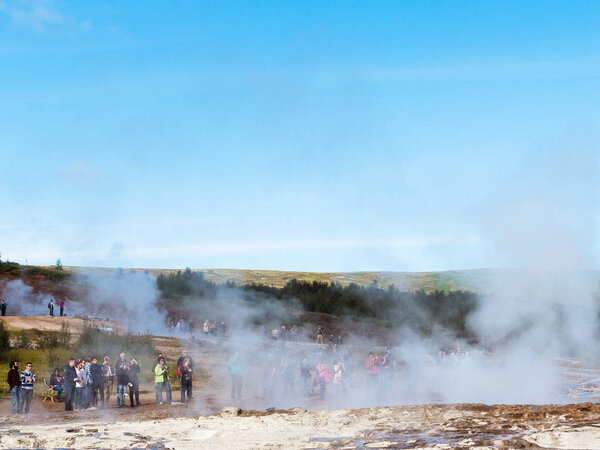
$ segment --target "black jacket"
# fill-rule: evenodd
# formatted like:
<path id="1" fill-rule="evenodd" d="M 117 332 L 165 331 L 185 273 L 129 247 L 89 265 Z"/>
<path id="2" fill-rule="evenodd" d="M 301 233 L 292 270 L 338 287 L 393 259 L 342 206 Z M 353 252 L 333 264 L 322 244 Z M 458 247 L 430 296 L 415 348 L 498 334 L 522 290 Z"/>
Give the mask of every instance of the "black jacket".
<path id="1" fill-rule="evenodd" d="M 63 374 L 65 381 L 66 386 L 75 387 L 75 383 L 74 379 L 77 378 L 77 373 L 75 368 L 70 366 L 68 364 L 64 366 L 63 370 Z"/>
<path id="2" fill-rule="evenodd" d="M 7 378 L 7 384 L 8 382 L 10 388 L 19 387 L 22 385 L 19 372 L 16 369 L 12 368 L 8 371 Z"/>
<path id="3" fill-rule="evenodd" d="M 138 364 L 133 365 L 133 364 L 128 367 L 130 367 L 129 372 L 129 381 L 134 384 L 138 384 L 138 373 L 140 372 L 140 368 Z"/>
<path id="4" fill-rule="evenodd" d="M 101 366 L 97 364 L 91 364 L 90 367 L 90 374 L 92 378 L 92 383 L 96 385 L 103 383 L 105 380 L 103 375 L 102 366 Z"/>
<path id="5" fill-rule="evenodd" d="M 187 368 L 183 365 L 181 368 L 181 383 L 183 384 L 187 384 L 192 382 L 192 376 L 193 372 L 191 368 Z"/>
<path id="6" fill-rule="evenodd" d="M 129 381 L 129 367 L 126 362 L 120 359 L 119 359 L 116 364 L 116 373 L 118 385 L 127 385 Z"/>

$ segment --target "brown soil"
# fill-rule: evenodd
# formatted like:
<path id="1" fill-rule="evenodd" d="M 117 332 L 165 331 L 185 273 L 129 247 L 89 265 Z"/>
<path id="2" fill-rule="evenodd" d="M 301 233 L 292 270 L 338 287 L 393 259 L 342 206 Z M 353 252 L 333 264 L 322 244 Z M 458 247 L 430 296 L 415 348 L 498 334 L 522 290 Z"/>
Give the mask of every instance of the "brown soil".
<path id="1" fill-rule="evenodd" d="M 123 327 L 120 323 L 103 319 L 81 317 L 37 316 L 6 316 L 0 318 L 7 329 L 11 331 L 28 330 L 51 331 L 60 332 L 63 323 L 67 325 L 72 334 L 79 334 L 85 326 L 96 328 L 101 327 L 108 327 L 112 328 L 114 332 L 123 333 Z"/>

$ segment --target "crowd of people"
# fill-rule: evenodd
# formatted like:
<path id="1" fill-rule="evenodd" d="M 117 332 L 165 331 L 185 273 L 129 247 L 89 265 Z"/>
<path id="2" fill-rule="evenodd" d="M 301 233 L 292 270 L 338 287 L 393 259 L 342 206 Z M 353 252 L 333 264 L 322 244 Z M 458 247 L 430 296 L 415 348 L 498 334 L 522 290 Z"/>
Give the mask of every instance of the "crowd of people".
<path id="1" fill-rule="evenodd" d="M 305 397 L 309 397 L 317 393 L 322 401 L 328 396 L 341 397 L 345 394 L 351 380 L 360 366 L 351 350 L 335 342 L 330 345 L 323 344 L 318 346 L 316 352 L 307 355 L 306 351 L 275 347 L 267 355 L 264 363 L 262 393 L 263 399 L 270 400 L 279 392 L 285 397 L 299 394 Z M 390 348 L 388 346 L 380 357 L 371 351 L 363 365 L 369 385 L 375 389 L 379 384 L 391 383 L 397 364 Z"/>
<path id="2" fill-rule="evenodd" d="M 317 396 L 321 399 L 343 397 L 357 371 L 367 379 L 366 387 L 378 392 L 392 383 L 398 366 L 390 346 L 378 354 L 371 350 L 364 361 L 356 349 L 344 345 L 341 336 L 331 335 L 326 341 L 324 328 L 320 325 L 316 330 L 315 345 L 283 345 L 267 342 L 263 361 L 244 359 L 236 351 L 225 361 L 230 377 L 231 399 L 241 400 L 245 381 L 260 389 L 264 400 Z M 140 366 L 135 357 L 126 358 L 126 353 L 121 353 L 114 365 L 107 355 L 100 364 L 97 357 L 78 360 L 71 358 L 62 370 L 55 368 L 47 384 L 57 392 L 57 402 L 65 401 L 65 410 L 81 411 L 92 408 L 104 408 L 114 393 L 118 408 L 140 406 Z M 11 403 L 13 413 L 29 412 L 36 375 L 29 362 L 24 371 L 19 372 L 18 361 L 11 361 L 7 380 L 11 390 Z M 161 404 L 174 402 L 170 381 L 174 378 L 163 354 L 159 352 L 150 369 L 155 387 L 156 403 Z M 180 402 L 187 403 L 193 399 L 194 360 L 184 349 L 175 366 L 180 392 Z M 445 359 L 465 358 L 469 355 L 458 346 L 447 354 L 442 351 L 435 357 L 431 357 L 431 364 L 441 364 Z M 293 343 L 297 335 L 297 328 L 293 325 L 288 328 L 284 325 L 277 329 L 276 340 Z M 251 364 L 254 370 L 253 375 L 260 374 L 260 378 L 253 377 L 245 380 L 245 364 Z"/>
<path id="3" fill-rule="evenodd" d="M 217 320 L 206 319 L 199 330 L 197 329 L 193 320 L 187 320 L 184 318 L 180 318 L 179 320 L 171 319 L 167 327 L 171 335 L 183 335 L 188 334 L 193 337 L 194 337 L 198 334 L 205 337 L 217 337 L 224 338 L 228 336 L 228 328 L 224 320 L 217 321 Z"/>
<path id="4" fill-rule="evenodd" d="M 118 408 L 127 407 L 126 397 L 128 396 L 130 407 L 140 406 L 139 385 L 140 366 L 135 358 L 126 358 L 125 353 L 121 353 L 113 366 L 109 356 L 104 357 L 101 365 L 96 357 L 78 360 L 71 357 L 61 372 L 59 368 L 55 368 L 49 379 L 48 386 L 57 392 L 56 402 L 64 402 L 66 411 L 83 411 L 87 409 L 105 408 L 111 396 L 115 394 Z M 36 376 L 31 363 L 27 363 L 25 371 L 19 372 L 19 361 L 11 361 L 7 379 L 11 394 L 11 413 L 29 413 Z M 151 373 L 155 384 L 157 403 L 163 404 L 165 399 L 170 405 L 173 401 L 169 379 L 170 370 L 162 353 L 158 353 Z M 186 403 L 192 399 L 193 360 L 185 349 L 177 362 L 177 376 L 180 382 L 181 402 Z"/>
<path id="5" fill-rule="evenodd" d="M 50 378 L 50 385 L 57 393 L 57 401 L 62 401 L 62 394 L 64 393 L 65 410 L 85 410 L 91 408 L 104 408 L 106 402 L 108 402 L 116 387 L 117 406 L 122 407 L 126 406 L 125 397 L 128 389 L 131 407 L 139 405 L 139 383 L 138 376 L 140 368 L 135 358 L 125 360 L 125 354 L 121 353 L 114 367 L 108 356 L 104 357 L 102 364 L 98 364 L 98 357 L 78 360 L 71 358 L 68 363 L 63 369 L 63 375 L 57 367 Z"/>

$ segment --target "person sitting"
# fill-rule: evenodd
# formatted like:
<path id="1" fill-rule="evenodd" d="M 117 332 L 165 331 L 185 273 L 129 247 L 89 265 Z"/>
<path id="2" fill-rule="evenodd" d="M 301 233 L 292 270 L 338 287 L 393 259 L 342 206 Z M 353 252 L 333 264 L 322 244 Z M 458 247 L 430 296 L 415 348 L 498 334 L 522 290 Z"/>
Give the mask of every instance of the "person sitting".
<path id="1" fill-rule="evenodd" d="M 64 377 L 60 375 L 60 370 L 57 368 L 55 368 L 54 373 L 51 375 L 49 383 L 53 390 L 57 391 L 57 402 L 62 402 L 62 396 L 65 391 L 65 382 Z"/>

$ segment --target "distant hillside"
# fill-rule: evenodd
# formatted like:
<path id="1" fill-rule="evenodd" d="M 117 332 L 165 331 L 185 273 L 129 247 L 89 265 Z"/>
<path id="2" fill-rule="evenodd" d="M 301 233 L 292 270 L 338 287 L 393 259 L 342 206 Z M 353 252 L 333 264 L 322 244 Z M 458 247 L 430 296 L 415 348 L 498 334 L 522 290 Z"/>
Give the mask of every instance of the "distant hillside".
<path id="1" fill-rule="evenodd" d="M 517 276 L 522 275 L 527 271 L 518 269 L 487 269 L 457 270 L 438 272 L 334 272 L 329 273 L 264 270 L 211 269 L 194 269 L 193 271 L 203 271 L 206 279 L 218 284 L 224 284 L 229 281 L 238 285 L 253 284 L 263 284 L 279 288 L 284 287 L 286 283 L 294 279 L 301 281 L 335 282 L 344 285 L 355 283 L 361 285 L 369 285 L 374 283 L 379 287 L 395 286 L 400 290 L 424 290 L 428 292 L 438 291 L 447 293 L 453 291 L 460 290 L 484 293 L 489 291 L 494 286 L 500 286 Z M 114 270 L 102 268 L 69 267 L 73 272 L 87 273 Z M 155 275 L 172 273 L 178 271 L 171 269 L 126 269 L 136 271 L 144 271 Z M 586 271 L 587 274 L 600 282 L 600 271 Z"/>

